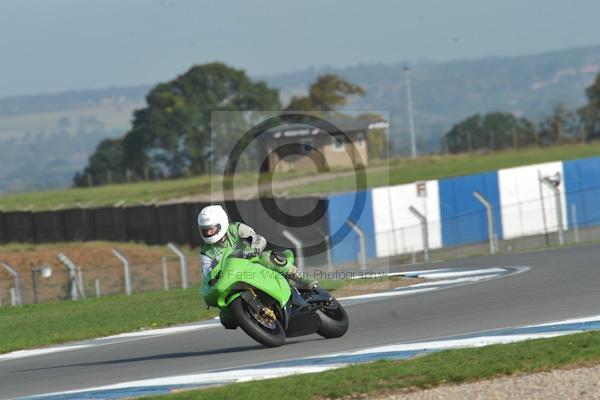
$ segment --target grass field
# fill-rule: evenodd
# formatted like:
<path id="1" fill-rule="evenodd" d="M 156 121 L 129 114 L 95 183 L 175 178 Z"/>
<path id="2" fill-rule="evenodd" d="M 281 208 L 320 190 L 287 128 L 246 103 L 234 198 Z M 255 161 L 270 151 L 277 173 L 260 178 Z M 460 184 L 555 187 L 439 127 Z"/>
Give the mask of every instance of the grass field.
<path id="1" fill-rule="evenodd" d="M 590 157 L 600 156 L 600 142 L 584 145 L 574 145 L 543 148 L 535 148 L 516 151 L 509 150 L 484 155 L 466 154 L 439 156 L 427 156 L 414 159 L 401 158 L 393 160 L 388 171 L 374 171 L 367 169 L 367 187 L 373 187 L 414 182 L 418 180 L 425 180 L 466 175 L 512 167 L 561 160 L 567 160 Z M 322 193 L 343 191 L 355 187 L 355 176 L 350 176 L 322 181 L 292 189 L 290 193 L 297 194 Z"/>
<path id="2" fill-rule="evenodd" d="M 71 133 L 75 133 L 76 128 L 80 120 L 86 118 L 94 118 L 102 122 L 106 131 L 109 132 L 115 130 L 125 132 L 130 128 L 133 111 L 144 106 L 143 102 L 137 103 L 129 102 L 119 106 L 112 104 L 107 104 L 53 111 L 25 114 L 21 115 L 0 117 L 0 140 L 13 137 L 19 138 L 29 132 L 33 133 L 42 132 L 48 133 L 57 127 L 61 118 L 69 118 L 73 126 Z"/>
<path id="3" fill-rule="evenodd" d="M 197 286 L 186 289 L 137 293 L 133 296 L 115 295 L 77 301 L 65 301 L 42 304 L 35 304 L 16 307 L 0 307 L 0 353 L 52 344 L 105 336 L 120 333 L 206 319 L 217 315 L 217 311 L 213 309 L 207 310 Z"/>
<path id="4" fill-rule="evenodd" d="M 130 296 L 122 295 L 112 295 L 75 301 L 62 301 L 40 304 L 33 304 L 15 307 L 0 307 L 0 353 L 104 336 L 138 330 L 155 328 L 208 319 L 218 315 L 218 310 L 214 308 L 207 310 L 206 305 L 201 297 L 199 285 L 186 289 L 175 289 L 168 291 L 137 292 Z M 368 291 L 371 284 L 378 290 L 386 289 L 387 282 L 396 285 L 410 283 L 408 279 L 395 278 L 389 281 L 385 279 L 372 279 L 373 282 L 363 281 L 359 282 L 347 280 L 321 280 L 319 285 L 334 293 L 338 290 L 346 288 L 345 294 L 353 294 Z"/>
<path id="5" fill-rule="evenodd" d="M 291 399 L 300 399 L 367 398 L 367 394 L 374 395 L 404 389 L 428 388 L 443 384 L 453 384 L 521 373 L 527 373 L 567 367 L 592 365 L 600 362 L 600 332 L 589 332 L 555 338 L 534 340 L 511 344 L 496 345 L 472 349 L 448 350 L 404 361 L 381 361 L 312 374 L 298 375 L 289 377 L 234 384 L 219 387 L 183 392 L 166 396 L 152 397 L 152 399 L 187 400 L 244 398 L 250 400 L 259 400 L 270 398 L 281 400 Z"/>
<path id="6" fill-rule="evenodd" d="M 425 156 L 414 160 L 403 158 L 391 160 L 388 168 L 381 162 L 374 162 L 367 170 L 367 186 L 371 187 L 412 182 L 418 180 L 435 179 L 470 174 L 535 163 L 600 156 L 600 142 L 581 145 L 571 145 L 543 148 L 535 148 L 516 151 L 505 151 L 482 155 L 471 154 L 439 156 Z M 0 210 L 13 210 L 30 207 L 34 210 L 51 209 L 60 206 L 64 207 L 111 205 L 123 199 L 128 205 L 154 201 L 162 201 L 171 199 L 210 193 L 211 182 L 208 176 L 190 178 L 156 182 L 145 182 L 104 186 L 87 189 L 74 189 L 6 195 L 0 196 Z M 354 175 L 339 176 L 339 171 L 333 171 L 332 178 L 314 182 L 306 182 L 301 173 L 275 174 L 275 180 L 288 182 L 289 194 L 329 193 L 355 189 Z M 240 187 L 240 182 L 256 185 L 257 175 L 247 174 L 236 178 L 235 187 Z M 303 179 L 301 183 L 294 185 L 294 178 Z"/>

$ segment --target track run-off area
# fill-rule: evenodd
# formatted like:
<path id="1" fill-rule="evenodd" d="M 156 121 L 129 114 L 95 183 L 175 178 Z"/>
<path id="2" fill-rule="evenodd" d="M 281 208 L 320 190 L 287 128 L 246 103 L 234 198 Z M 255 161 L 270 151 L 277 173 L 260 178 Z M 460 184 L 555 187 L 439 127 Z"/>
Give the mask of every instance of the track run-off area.
<path id="1" fill-rule="evenodd" d="M 93 398 L 123 398 L 141 395 L 165 393 L 181 387 L 195 387 L 336 368 L 352 363 L 371 361 L 383 358 L 406 358 L 427 352 L 449 348 L 479 346 L 569 333 L 600 328 L 600 245 L 589 245 L 524 253 L 456 259 L 442 262 L 389 268 L 389 273 L 426 278 L 424 282 L 380 293 L 346 297 L 342 300 L 350 319 L 350 329 L 343 338 L 326 340 L 317 335 L 289 339 L 282 348 L 267 349 L 255 343 L 240 330 L 225 330 L 214 320 L 177 327 L 130 333 L 66 345 L 0 355 L 0 399 L 40 397 L 58 399 Z"/>

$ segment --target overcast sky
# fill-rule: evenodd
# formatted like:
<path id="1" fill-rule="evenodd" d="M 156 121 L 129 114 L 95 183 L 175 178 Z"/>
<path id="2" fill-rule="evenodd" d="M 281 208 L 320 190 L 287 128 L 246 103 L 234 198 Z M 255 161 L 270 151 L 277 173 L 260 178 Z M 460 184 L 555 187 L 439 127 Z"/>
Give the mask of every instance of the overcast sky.
<path id="1" fill-rule="evenodd" d="M 530 54 L 571 47 L 600 44 L 600 0 L 495 0 L 332 1 L 320 0 L 293 1 L 114 0 L 1 0 L 0 5 L 0 97 L 15 95 L 151 83 L 168 80 L 185 71 L 192 65 L 217 60 L 242 68 L 255 75 L 289 72 L 312 66 L 346 66 L 365 63 L 429 60 L 440 61 L 497 56 Z"/>

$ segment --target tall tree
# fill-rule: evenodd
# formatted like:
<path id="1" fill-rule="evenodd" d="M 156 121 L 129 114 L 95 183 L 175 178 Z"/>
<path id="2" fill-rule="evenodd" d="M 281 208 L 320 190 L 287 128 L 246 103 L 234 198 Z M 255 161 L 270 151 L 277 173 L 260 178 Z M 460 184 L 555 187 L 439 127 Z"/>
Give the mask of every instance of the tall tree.
<path id="1" fill-rule="evenodd" d="M 339 109 L 339 107 L 346 105 L 350 96 L 362 96 L 366 93 L 363 88 L 348 81 L 343 77 L 333 74 L 325 74 L 319 76 L 309 87 L 308 95 L 299 97 L 297 96 L 292 97 L 285 111 L 333 111 Z"/>
<path id="2" fill-rule="evenodd" d="M 281 108 L 278 91 L 269 87 L 263 81 L 253 82 L 243 70 L 235 69 L 221 63 L 211 63 L 192 67 L 189 71 L 168 82 L 159 84 L 146 95 L 147 107 L 134 112 L 133 126 L 123 139 L 123 167 L 131 170 L 141 177 L 148 169 L 151 175 L 180 176 L 187 172 L 199 173 L 206 172 L 210 141 L 210 112 L 217 111 L 276 110 Z"/>
<path id="3" fill-rule="evenodd" d="M 449 153 L 456 153 L 477 150 L 485 150 L 490 151 L 513 147 L 521 147 L 530 145 L 534 143 L 535 127 L 533 123 L 524 118 L 518 118 L 509 113 L 501 113 L 497 112 L 483 115 L 477 114 L 467 118 L 456 125 L 447 133 L 444 136 L 443 141 Z"/>
<path id="4" fill-rule="evenodd" d="M 88 175 L 92 181 L 91 183 L 95 185 L 103 183 L 107 183 L 109 179 L 109 175 L 112 175 L 110 179 L 118 179 L 117 175 L 124 175 L 124 158 L 123 143 L 122 139 L 104 139 L 97 147 L 95 151 L 90 158 L 86 167 L 82 173 L 77 172 L 73 180 L 75 186 L 80 187 L 88 186 Z"/>
<path id="5" fill-rule="evenodd" d="M 596 77 L 595 81 L 586 90 L 586 95 L 588 100 L 588 104 L 579 109 L 579 114 L 582 120 L 583 126 L 587 140 L 591 140 L 600 138 L 600 72 Z"/>
<path id="6" fill-rule="evenodd" d="M 540 144 L 545 145 L 551 145 L 576 141 L 578 138 L 580 122 L 576 113 L 570 110 L 564 105 L 564 104 L 560 103 L 555 105 L 551 114 L 543 119 L 539 125 L 539 134 Z"/>

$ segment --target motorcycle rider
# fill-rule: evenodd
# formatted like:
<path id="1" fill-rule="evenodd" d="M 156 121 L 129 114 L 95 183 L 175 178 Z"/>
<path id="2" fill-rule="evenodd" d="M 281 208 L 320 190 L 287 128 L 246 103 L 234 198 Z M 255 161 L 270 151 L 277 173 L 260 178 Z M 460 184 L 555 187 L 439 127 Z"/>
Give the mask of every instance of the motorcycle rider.
<path id="1" fill-rule="evenodd" d="M 274 251 L 267 253 L 263 253 L 267 244 L 266 239 L 258 234 L 249 226 L 240 222 L 230 222 L 226 211 L 219 205 L 211 205 L 202 209 L 198 216 L 198 226 L 204 243 L 200 253 L 200 260 L 203 276 L 208 277 L 213 267 L 220 261 L 225 249 L 230 248 L 235 250 L 238 255 L 244 258 L 259 256 L 263 265 L 279 272 L 295 283 L 297 288 L 306 289 L 316 286 L 316 281 L 305 279 L 299 276 L 295 265 L 288 265 L 285 254 Z"/>

